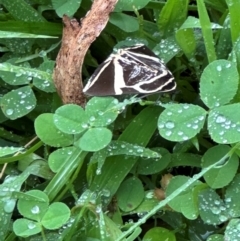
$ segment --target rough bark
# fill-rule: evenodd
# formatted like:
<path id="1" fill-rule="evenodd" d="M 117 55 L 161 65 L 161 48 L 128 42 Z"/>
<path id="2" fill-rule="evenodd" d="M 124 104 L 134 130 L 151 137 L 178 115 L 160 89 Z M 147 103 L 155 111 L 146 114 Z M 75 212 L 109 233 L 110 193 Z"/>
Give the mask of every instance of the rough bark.
<path id="1" fill-rule="evenodd" d="M 75 19 L 71 19 L 65 15 L 63 18 L 64 27 L 63 29 L 62 44 L 56 60 L 56 64 L 53 75 L 53 78 L 57 91 L 61 98 L 64 104 L 73 103 L 83 106 L 85 105 L 86 99 L 82 91 L 83 87 L 82 82 L 82 66 L 85 55 L 92 42 L 98 37 L 106 25 L 109 19 L 109 15 L 113 10 L 118 0 L 95 0 L 92 5 L 91 9 L 81 21 L 80 23 Z"/>

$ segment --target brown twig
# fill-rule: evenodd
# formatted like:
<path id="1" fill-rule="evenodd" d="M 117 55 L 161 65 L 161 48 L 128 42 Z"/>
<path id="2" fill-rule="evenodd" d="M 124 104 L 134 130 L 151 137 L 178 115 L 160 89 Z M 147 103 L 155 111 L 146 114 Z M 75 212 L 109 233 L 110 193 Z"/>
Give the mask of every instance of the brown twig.
<path id="1" fill-rule="evenodd" d="M 78 105 L 84 106 L 86 101 L 84 94 L 82 92 L 83 85 L 82 84 L 82 66 L 85 55 L 92 42 L 98 37 L 106 25 L 109 19 L 109 15 L 114 8 L 118 0 L 95 0 L 90 10 L 82 20 L 80 25 L 76 19 L 71 19 L 66 16 L 63 17 L 63 21 L 64 25 L 63 31 L 62 44 L 56 60 L 56 66 L 54 70 L 53 77 L 54 82 L 58 92 L 61 97 L 64 104 L 71 103 L 80 104 Z"/>

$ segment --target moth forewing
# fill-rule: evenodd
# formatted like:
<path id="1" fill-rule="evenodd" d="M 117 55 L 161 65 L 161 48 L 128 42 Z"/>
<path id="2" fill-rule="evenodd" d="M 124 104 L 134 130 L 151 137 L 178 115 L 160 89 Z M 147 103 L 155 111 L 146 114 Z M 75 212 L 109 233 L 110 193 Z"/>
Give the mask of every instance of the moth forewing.
<path id="1" fill-rule="evenodd" d="M 160 92 L 166 92 L 176 89 L 176 84 L 172 74 L 158 57 L 149 49 L 143 45 L 138 45 L 118 50 L 116 54 L 111 54 L 108 59 L 103 62 L 96 70 L 89 80 L 83 91 L 85 93 L 89 95 L 100 96 L 130 94 L 148 94 Z"/>
<path id="2" fill-rule="evenodd" d="M 122 67 L 119 63 L 119 61 L 118 61 L 121 56 L 120 55 L 118 56 L 113 60 L 114 66 L 114 71 L 115 69 L 114 75 L 114 79 L 113 83 L 115 92 L 113 95 L 119 95 L 123 94 L 122 88 L 125 86 L 124 75 L 123 76 L 124 72 Z M 115 81 L 116 80 L 118 81 Z"/>

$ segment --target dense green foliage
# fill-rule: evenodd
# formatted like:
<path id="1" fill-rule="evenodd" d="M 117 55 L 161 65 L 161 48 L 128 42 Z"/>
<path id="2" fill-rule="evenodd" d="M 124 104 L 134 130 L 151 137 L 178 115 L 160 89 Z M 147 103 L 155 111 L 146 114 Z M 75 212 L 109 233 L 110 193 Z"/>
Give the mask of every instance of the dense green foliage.
<path id="1" fill-rule="evenodd" d="M 0 240 L 60 240 L 113 241 L 128 240 L 209 241 L 238 240 L 240 231 L 240 205 L 239 198 L 240 177 L 239 170 L 240 114 L 239 81 L 240 59 L 240 41 L 239 0 L 169 0 L 165 1 L 135 0 L 119 0 L 106 28 L 93 44 L 86 56 L 83 69 L 83 78 L 86 82 L 97 66 L 116 48 L 144 43 L 164 61 L 175 77 L 177 84 L 177 91 L 171 95 L 152 95 L 142 99 L 135 97 L 92 97 L 84 109 L 74 104 L 62 105 L 52 81 L 52 73 L 59 48 L 62 28 L 61 17 L 64 13 L 81 19 L 91 7 L 91 0 L 0 0 L 0 165 L 8 164 L 0 188 Z"/>

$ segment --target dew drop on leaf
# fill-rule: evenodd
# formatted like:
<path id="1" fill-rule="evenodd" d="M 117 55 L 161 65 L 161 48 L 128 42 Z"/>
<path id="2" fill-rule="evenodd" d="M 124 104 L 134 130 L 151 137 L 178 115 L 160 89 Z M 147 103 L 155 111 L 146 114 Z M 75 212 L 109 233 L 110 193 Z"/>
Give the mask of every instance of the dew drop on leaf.
<path id="1" fill-rule="evenodd" d="M 7 200 L 4 206 L 4 211 L 7 213 L 11 213 L 14 209 L 16 201 L 14 199 L 10 199 L 8 200 Z"/>
<path id="2" fill-rule="evenodd" d="M 165 123 L 165 127 L 168 129 L 173 129 L 175 126 L 176 125 L 172 122 L 169 121 Z"/>
<path id="3" fill-rule="evenodd" d="M 226 121 L 226 117 L 222 116 L 223 115 L 219 115 L 216 119 L 216 123 L 224 123 Z"/>
<path id="4" fill-rule="evenodd" d="M 164 134 L 167 136 L 171 136 L 172 132 L 173 131 L 168 131 Z"/>
<path id="5" fill-rule="evenodd" d="M 224 215 L 220 215 L 220 218 L 219 216 L 220 221 L 225 222 L 228 218 Z"/>
<path id="6" fill-rule="evenodd" d="M 32 222 L 29 222 L 31 223 L 28 223 L 28 227 L 29 229 L 33 229 L 37 226 Z"/>
<path id="7" fill-rule="evenodd" d="M 9 116 L 13 114 L 13 110 L 11 109 L 7 109 L 6 112 L 7 115 Z"/>
<path id="8" fill-rule="evenodd" d="M 34 214 L 38 214 L 40 211 L 39 206 L 35 205 L 31 210 L 32 213 Z"/>

